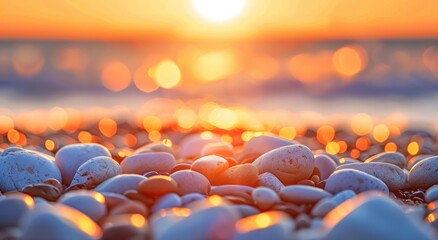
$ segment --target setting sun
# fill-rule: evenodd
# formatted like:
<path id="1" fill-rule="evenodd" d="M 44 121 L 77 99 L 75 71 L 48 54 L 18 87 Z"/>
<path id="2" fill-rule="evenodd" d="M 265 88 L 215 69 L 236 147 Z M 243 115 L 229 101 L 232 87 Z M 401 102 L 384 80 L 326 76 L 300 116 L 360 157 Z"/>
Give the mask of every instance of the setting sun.
<path id="1" fill-rule="evenodd" d="M 197 12 L 207 19 L 209 20 L 221 22 L 219 21 L 225 21 L 237 16 L 238 14 L 242 12 L 244 6 L 246 1 L 244 0 L 193 0 L 193 4 Z"/>

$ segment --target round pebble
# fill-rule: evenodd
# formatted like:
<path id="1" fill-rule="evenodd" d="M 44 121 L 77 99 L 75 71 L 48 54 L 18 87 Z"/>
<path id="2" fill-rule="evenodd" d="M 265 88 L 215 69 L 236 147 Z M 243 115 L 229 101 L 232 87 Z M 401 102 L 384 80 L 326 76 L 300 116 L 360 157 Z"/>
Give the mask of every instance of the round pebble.
<path id="1" fill-rule="evenodd" d="M 89 217 L 96 222 L 105 216 L 107 211 L 105 203 L 105 197 L 101 194 L 97 192 L 81 190 L 71 191 L 63 195 L 58 201 L 58 202 L 75 209 L 83 213 Z"/>
<path id="2" fill-rule="evenodd" d="M 204 175 L 212 184 L 216 183 L 219 177 L 219 175 L 229 167 L 228 161 L 222 157 L 213 155 L 208 155 L 210 156 L 205 156 L 195 160 L 192 164 L 191 169 L 192 170 L 200 173 Z"/>
<path id="3" fill-rule="evenodd" d="M 159 199 L 157 201 L 153 206 L 151 210 L 153 211 L 151 212 L 156 212 L 162 209 L 172 208 L 176 207 L 180 207 L 182 205 L 182 201 L 181 197 L 174 193 L 170 193 L 163 196 Z"/>
<path id="4" fill-rule="evenodd" d="M 291 186 L 286 186 L 280 191 L 279 195 L 282 200 L 288 202 L 300 204 L 305 203 L 315 203 L 324 198 L 331 197 L 332 195 L 331 193 L 315 187 L 300 185 L 289 185 Z"/>
<path id="5" fill-rule="evenodd" d="M 72 181 L 70 185 L 83 184 L 85 188 L 90 189 L 95 187 L 106 180 L 117 175 L 121 174 L 121 168 L 118 162 L 109 157 L 103 156 L 95 157 L 90 159 L 80 166 L 74 176 Z"/>
<path id="6" fill-rule="evenodd" d="M 272 189 L 276 192 L 279 193 L 280 191 L 284 186 L 284 184 L 274 175 L 272 173 L 266 172 L 267 173 L 260 174 L 258 177 L 258 181 L 260 186 L 268 187 L 268 188 Z"/>
<path id="7" fill-rule="evenodd" d="M 12 194 L 7 197 L 0 197 L 0 229 L 4 229 L 12 227 L 18 226 L 19 222 L 23 216 L 31 210 L 34 206 L 34 200 L 29 195 L 25 194 L 17 193 Z"/>
<path id="8" fill-rule="evenodd" d="M 252 164 L 259 169 L 259 173 L 269 172 L 275 175 L 279 180 L 285 184 L 293 184 L 301 180 L 306 179 L 311 176 L 314 168 L 314 158 L 313 154 L 306 146 L 297 144 L 295 145 L 290 145 L 278 148 L 275 149 L 264 154 L 255 160 Z"/>
<path id="9" fill-rule="evenodd" d="M 278 148 L 294 144 L 294 143 L 286 139 L 281 138 L 276 136 L 263 135 L 261 136 L 256 136 L 252 138 L 244 144 L 240 158 L 240 162 L 245 162 L 250 163 L 265 153 Z"/>
<path id="10" fill-rule="evenodd" d="M 355 169 L 366 173 L 376 177 L 384 182 L 388 187 L 390 191 L 394 191 L 399 190 L 407 186 L 407 175 L 401 168 L 396 165 L 388 163 L 382 162 L 371 162 L 367 163 L 354 163 L 342 165 L 336 169 Z"/>
<path id="11" fill-rule="evenodd" d="M 254 165 L 250 164 L 240 164 L 242 165 L 237 165 L 227 169 L 219 175 L 220 183 L 224 185 L 231 184 L 242 185 L 253 186 L 257 185 L 258 179 L 258 170 Z"/>
<path id="12" fill-rule="evenodd" d="M 90 159 L 95 157 L 102 156 L 111 157 L 110 152 L 103 146 L 98 144 L 92 143 L 88 143 L 84 144 L 71 144 L 63 147 L 56 153 L 55 158 L 56 163 L 60 170 L 62 175 L 62 183 L 68 186 L 71 182 L 79 167 L 84 163 Z"/>
<path id="13" fill-rule="evenodd" d="M 426 189 L 430 187 L 435 184 L 438 184 L 438 156 L 434 156 L 422 160 L 413 166 L 409 172 L 408 179 L 410 186 L 414 188 L 419 188 Z"/>
<path id="14" fill-rule="evenodd" d="M 195 171 L 189 170 L 181 170 L 183 171 L 178 171 L 170 175 L 170 177 L 174 179 L 176 181 L 177 185 L 177 193 L 180 195 L 184 195 L 190 193 L 199 193 L 205 195 L 209 193 L 211 187 L 210 183 L 207 178 L 203 175 Z"/>
<path id="15" fill-rule="evenodd" d="M 154 196 L 154 197 L 163 195 L 168 193 L 172 193 L 177 191 L 177 185 L 176 181 L 171 178 L 170 176 L 156 175 L 151 177 L 140 182 L 138 186 L 138 190 L 139 192 L 148 196 Z"/>
<path id="16" fill-rule="evenodd" d="M 165 152 L 154 152 L 152 153 L 140 153 L 126 158 L 122 161 L 120 165 L 122 169 L 122 173 L 127 174 L 138 174 L 142 175 L 147 172 L 152 171 L 162 172 L 166 172 L 170 173 L 175 165 L 176 161 L 173 155 Z"/>
<path id="17" fill-rule="evenodd" d="M 392 164 L 397 166 L 401 168 L 402 169 L 406 167 L 406 159 L 404 155 L 398 152 L 384 152 L 377 154 L 365 160 L 365 163 L 378 162 L 380 162 Z"/>
<path id="18" fill-rule="evenodd" d="M 253 190 L 251 195 L 255 205 L 260 209 L 265 210 L 269 209 L 273 206 L 280 201 L 280 199 L 277 193 L 273 190 L 269 188 L 265 187 L 259 187 Z"/>
<path id="19" fill-rule="evenodd" d="M 322 154 L 319 154 L 315 155 L 315 168 L 318 169 L 319 175 L 321 180 L 324 180 L 328 178 L 336 169 L 336 164 L 329 156 Z"/>
<path id="20" fill-rule="evenodd" d="M 425 198 L 426 202 L 430 203 L 431 202 L 438 200 L 438 184 L 436 185 L 434 185 L 428 188 L 425 194 Z"/>
<path id="21" fill-rule="evenodd" d="M 333 194 L 335 194 L 341 191 L 349 189 L 355 191 L 353 192 L 360 193 L 366 191 L 372 190 L 376 190 L 381 191 L 385 193 L 389 193 L 389 190 L 385 183 L 384 183 L 379 179 L 371 175 L 357 170 L 351 169 L 342 169 L 340 170 L 336 170 L 327 180 L 325 186 L 325 190 Z"/>
<path id="22" fill-rule="evenodd" d="M 0 155 L 0 191 L 4 192 L 21 190 L 23 188 L 28 185 L 33 184 L 43 183 L 45 179 L 54 178 L 61 182 L 61 174 L 52 157 L 47 155 L 32 151 L 14 147 L 4 150 Z"/>
<path id="23" fill-rule="evenodd" d="M 111 178 L 105 181 L 96 187 L 94 190 L 100 192 L 109 192 L 121 194 L 129 190 L 136 190 L 138 186 L 139 183 L 147 178 L 144 177 L 139 175 L 133 174 L 123 174 Z"/>

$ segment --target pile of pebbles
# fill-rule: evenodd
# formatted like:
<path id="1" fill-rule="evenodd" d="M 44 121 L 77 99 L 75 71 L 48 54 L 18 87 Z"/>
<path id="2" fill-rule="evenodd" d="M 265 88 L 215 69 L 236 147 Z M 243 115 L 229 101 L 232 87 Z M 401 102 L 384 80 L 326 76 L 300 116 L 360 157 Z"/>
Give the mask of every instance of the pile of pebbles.
<path id="1" fill-rule="evenodd" d="M 11 146 L 0 153 L 0 239 L 40 239 L 44 240 L 75 239 L 234 239 L 239 240 L 252 239 L 438 239 L 438 156 L 420 156 L 409 164 L 404 155 L 397 152 L 382 152 L 361 161 L 354 159 L 341 159 L 328 153 L 311 151 L 307 146 L 275 136 L 260 136 L 252 138 L 239 150 L 215 137 L 207 141 L 199 134 L 193 134 L 184 138 L 172 148 L 159 142 L 140 146 L 130 157 L 114 160 L 109 150 L 102 145 L 94 143 L 66 145 L 53 154 Z"/>

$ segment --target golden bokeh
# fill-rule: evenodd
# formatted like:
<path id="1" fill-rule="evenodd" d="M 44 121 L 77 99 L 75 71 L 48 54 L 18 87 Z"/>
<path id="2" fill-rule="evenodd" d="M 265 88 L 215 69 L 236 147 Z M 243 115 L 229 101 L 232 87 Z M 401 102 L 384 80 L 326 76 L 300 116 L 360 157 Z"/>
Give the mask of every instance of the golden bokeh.
<path id="1" fill-rule="evenodd" d="M 193 69 L 195 77 L 201 81 L 210 82 L 221 80 L 226 78 L 235 72 L 237 68 L 237 62 L 234 55 L 229 51 L 219 51 L 217 52 L 210 52 L 205 54 L 198 58 L 194 64 L 194 69 Z"/>
<path id="2" fill-rule="evenodd" d="M 141 228 L 142 227 L 146 224 L 146 220 L 142 215 L 138 214 L 132 214 L 130 217 L 130 221 L 133 226 L 137 228 Z"/>
<path id="3" fill-rule="evenodd" d="M 328 142 L 325 149 L 327 153 L 334 155 L 338 154 L 339 153 L 341 149 L 339 143 L 337 142 Z"/>
<path id="4" fill-rule="evenodd" d="M 103 85 L 108 89 L 115 92 L 121 91 L 125 89 L 130 85 L 131 81 L 131 72 L 129 68 L 123 62 L 119 61 L 114 61 L 107 63 L 104 67 L 101 73 L 101 80 Z"/>
<path id="5" fill-rule="evenodd" d="M 102 134 L 103 135 L 108 138 L 112 137 L 113 136 L 117 133 L 117 122 L 110 118 L 104 118 L 99 121 L 98 126 L 99 129 Z"/>
<path id="6" fill-rule="evenodd" d="M 334 53 L 333 58 L 333 64 L 338 73 L 342 76 L 348 78 L 355 76 L 359 73 L 366 67 L 367 63 L 367 55 L 365 50 L 361 46 L 357 45 L 348 45 L 350 46 L 345 46 L 339 49 Z"/>
<path id="7" fill-rule="evenodd" d="M 150 93 L 158 89 L 159 86 L 156 83 L 152 77 L 150 77 L 149 72 L 148 74 L 150 67 L 149 69 L 147 65 L 141 65 L 141 66 L 137 68 L 134 74 L 134 83 L 137 88 L 142 91 L 146 93 Z"/>
<path id="8" fill-rule="evenodd" d="M 351 127 L 354 133 L 360 136 L 363 136 L 371 132 L 373 128 L 373 119 L 367 114 L 363 113 L 359 113 L 359 114 L 354 115 L 351 120 Z"/>
<path id="9" fill-rule="evenodd" d="M 335 136 L 335 130 L 332 126 L 326 125 L 322 125 L 324 126 L 319 127 L 317 131 L 317 139 L 320 143 L 324 145 L 333 140 Z"/>
<path id="10" fill-rule="evenodd" d="M 176 87 L 180 82 L 181 80 L 181 73 L 180 69 L 177 64 L 173 61 L 169 59 L 165 59 L 160 62 L 157 65 L 154 72 L 153 77 L 154 77 L 156 82 L 160 87 L 165 88 L 167 89 Z"/>
<path id="11" fill-rule="evenodd" d="M 413 141 L 409 143 L 407 147 L 407 151 L 410 155 L 414 155 L 418 154 L 418 153 L 420 149 L 419 143 L 415 141 Z"/>
<path id="12" fill-rule="evenodd" d="M 373 137 L 377 142 L 381 143 L 385 142 L 388 138 L 390 134 L 390 131 L 386 124 L 380 124 L 375 127 L 374 126 L 373 133 Z"/>

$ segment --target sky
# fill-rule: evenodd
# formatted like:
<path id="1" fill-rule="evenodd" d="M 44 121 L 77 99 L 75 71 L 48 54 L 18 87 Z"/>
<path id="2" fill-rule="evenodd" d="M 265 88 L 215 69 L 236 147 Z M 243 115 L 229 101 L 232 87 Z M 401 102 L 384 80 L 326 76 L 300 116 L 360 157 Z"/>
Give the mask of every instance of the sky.
<path id="1" fill-rule="evenodd" d="M 363 39 L 374 38 L 438 38 L 438 1 L 428 0 L 419 1 L 409 0 L 372 0 L 362 1 L 340 0 L 247 0 L 242 9 L 235 17 L 226 21 L 217 22 L 211 21 L 196 10 L 193 3 L 197 0 L 132 0 L 128 1 L 108 0 L 64 0 L 16 0 L 12 1 L 0 0 L 0 39 L 61 39 L 108 40 L 163 39 L 231 39 L 334 39 L 357 38 Z"/>

